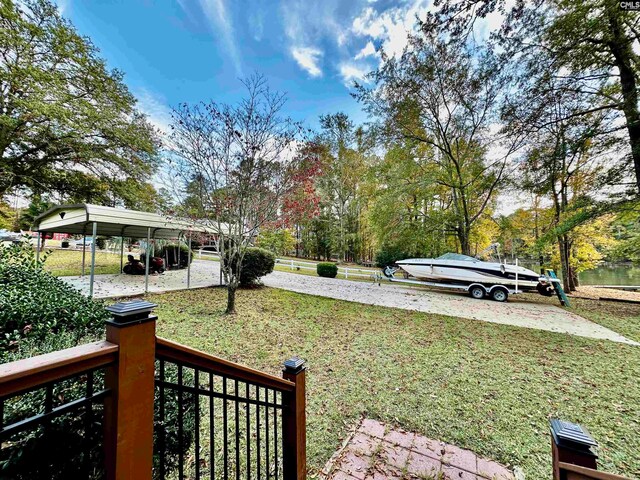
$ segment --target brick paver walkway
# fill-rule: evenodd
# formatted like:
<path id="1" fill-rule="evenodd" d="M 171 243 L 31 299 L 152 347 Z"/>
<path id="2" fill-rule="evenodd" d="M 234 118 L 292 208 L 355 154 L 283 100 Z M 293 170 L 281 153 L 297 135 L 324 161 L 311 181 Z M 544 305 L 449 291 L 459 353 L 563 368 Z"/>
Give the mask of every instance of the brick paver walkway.
<path id="1" fill-rule="evenodd" d="M 405 431 L 392 429 L 375 420 L 365 419 L 332 464 L 327 467 L 327 480 L 383 480 L 390 479 L 457 480 L 514 480 L 514 474 L 505 467 L 493 461 L 481 458 L 471 451 Z"/>

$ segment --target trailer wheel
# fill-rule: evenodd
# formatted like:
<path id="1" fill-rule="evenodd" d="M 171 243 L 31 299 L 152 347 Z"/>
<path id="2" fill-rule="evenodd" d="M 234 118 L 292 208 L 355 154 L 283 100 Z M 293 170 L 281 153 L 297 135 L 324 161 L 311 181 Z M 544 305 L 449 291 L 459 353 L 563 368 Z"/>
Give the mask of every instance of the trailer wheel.
<path id="1" fill-rule="evenodd" d="M 469 291 L 470 296 L 475 299 L 482 299 L 485 297 L 486 293 L 484 288 L 480 286 L 476 285 L 470 288 Z"/>
<path id="2" fill-rule="evenodd" d="M 491 292 L 491 298 L 496 301 L 501 302 L 505 302 L 508 298 L 508 292 L 505 288 L 499 287 L 495 287 Z"/>

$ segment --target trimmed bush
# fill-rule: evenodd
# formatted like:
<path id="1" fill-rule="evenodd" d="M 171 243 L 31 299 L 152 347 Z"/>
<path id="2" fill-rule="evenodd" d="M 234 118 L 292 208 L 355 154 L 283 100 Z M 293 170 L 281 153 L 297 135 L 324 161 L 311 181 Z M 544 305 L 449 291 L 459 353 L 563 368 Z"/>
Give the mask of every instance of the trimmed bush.
<path id="1" fill-rule="evenodd" d="M 335 278 L 338 272 L 338 268 L 336 264 L 331 262 L 321 262 L 317 264 L 317 272 L 318 276 L 330 278 Z"/>
<path id="2" fill-rule="evenodd" d="M 273 271 L 275 263 L 275 255 L 271 252 L 262 248 L 250 247 L 246 249 L 243 260 L 240 278 L 240 284 L 243 286 L 248 286 L 256 284 L 260 277 L 267 275 Z"/>
<path id="3" fill-rule="evenodd" d="M 188 246 L 181 244 L 168 244 L 163 246 L 154 253 L 154 256 L 162 258 L 165 262 L 165 268 L 170 269 L 178 269 L 187 268 L 189 261 L 189 250 Z M 191 261 L 193 261 L 194 254 L 192 250 L 191 255 Z"/>
<path id="4" fill-rule="evenodd" d="M 70 244 L 68 240 L 62 240 L 61 243 L 61 248 L 69 248 Z"/>

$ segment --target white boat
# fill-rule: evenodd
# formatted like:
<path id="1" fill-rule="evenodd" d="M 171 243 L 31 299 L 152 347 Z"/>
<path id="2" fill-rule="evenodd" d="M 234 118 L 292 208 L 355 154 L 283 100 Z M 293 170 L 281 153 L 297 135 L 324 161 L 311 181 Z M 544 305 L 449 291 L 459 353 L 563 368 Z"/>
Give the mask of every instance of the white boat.
<path id="1" fill-rule="evenodd" d="M 421 281 L 470 285 L 475 282 L 484 285 L 500 285 L 516 287 L 520 290 L 540 290 L 539 283 L 546 284 L 546 278 L 531 270 L 520 266 L 494 262 L 485 262 L 469 256 L 455 253 L 447 253 L 434 259 L 416 258 L 397 261 L 396 264 L 409 275 Z"/>

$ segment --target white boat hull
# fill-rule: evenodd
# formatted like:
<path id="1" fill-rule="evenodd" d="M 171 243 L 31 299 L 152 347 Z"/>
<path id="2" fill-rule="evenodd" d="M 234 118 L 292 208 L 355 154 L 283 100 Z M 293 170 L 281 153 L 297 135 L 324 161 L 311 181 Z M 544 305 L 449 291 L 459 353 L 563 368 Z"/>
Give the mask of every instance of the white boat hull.
<path id="1" fill-rule="evenodd" d="M 436 259 L 408 259 L 396 263 L 411 276 L 422 281 L 451 283 L 468 284 L 476 283 L 485 284 L 498 284 L 508 286 L 516 286 L 520 289 L 535 289 L 539 282 L 539 276 L 533 271 L 513 265 L 504 265 L 486 262 L 454 262 L 450 261 L 440 262 Z"/>

